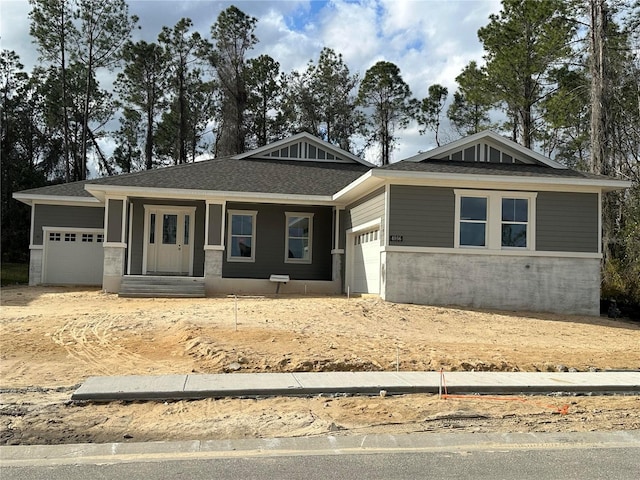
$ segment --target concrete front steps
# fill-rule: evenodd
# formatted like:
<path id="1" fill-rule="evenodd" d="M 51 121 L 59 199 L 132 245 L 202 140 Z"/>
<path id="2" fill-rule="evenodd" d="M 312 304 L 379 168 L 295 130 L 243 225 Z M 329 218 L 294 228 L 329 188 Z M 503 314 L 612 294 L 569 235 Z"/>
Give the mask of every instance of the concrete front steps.
<path id="1" fill-rule="evenodd" d="M 123 277 L 120 288 L 119 297 L 148 297 L 183 298 L 200 298 L 205 297 L 205 286 L 203 277 L 163 276 L 133 275 L 128 275 Z"/>

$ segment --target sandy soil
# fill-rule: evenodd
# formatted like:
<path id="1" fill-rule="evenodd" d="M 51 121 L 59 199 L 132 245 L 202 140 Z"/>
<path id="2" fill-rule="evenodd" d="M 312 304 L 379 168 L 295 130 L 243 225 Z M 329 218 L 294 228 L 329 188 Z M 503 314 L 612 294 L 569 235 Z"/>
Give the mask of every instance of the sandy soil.
<path id="1" fill-rule="evenodd" d="M 94 290 L 35 287 L 2 289 L 0 323 L 0 444 L 14 444 L 209 439 L 363 433 L 434 431 L 567 431 L 640 429 L 640 396 L 539 397 L 491 399 L 474 397 L 443 400 L 431 395 L 249 399 L 217 399 L 171 402 L 71 403 L 70 394 L 90 375 L 249 372 L 388 370 L 437 370 L 552 371 L 559 369 L 640 369 L 640 324 L 623 320 L 546 314 L 480 311 L 386 303 L 374 298 L 316 297 L 258 297 L 190 299 L 123 299 Z M 558 409 L 569 404 L 568 414 L 560 415 Z"/>

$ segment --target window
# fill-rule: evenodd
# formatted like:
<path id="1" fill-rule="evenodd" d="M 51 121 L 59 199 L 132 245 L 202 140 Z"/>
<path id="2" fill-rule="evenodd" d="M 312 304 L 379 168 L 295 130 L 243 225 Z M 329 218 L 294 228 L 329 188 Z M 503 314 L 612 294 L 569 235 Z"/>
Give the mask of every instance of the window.
<path id="1" fill-rule="evenodd" d="M 473 248 L 491 250 L 534 250 L 534 223 L 531 219 L 535 219 L 535 203 L 536 193 L 496 191 L 480 191 L 455 189 L 456 203 L 455 248 Z"/>
<path id="2" fill-rule="evenodd" d="M 89 243 L 93 242 L 93 234 L 82 233 L 82 242 L 85 243 Z"/>
<path id="3" fill-rule="evenodd" d="M 286 238 L 285 263 L 311 263 L 313 220 L 313 214 L 308 213 L 286 212 Z"/>
<path id="4" fill-rule="evenodd" d="M 102 234 L 97 234 L 97 240 L 95 240 L 99 243 L 103 243 L 104 239 L 104 235 Z"/>
<path id="5" fill-rule="evenodd" d="M 229 214 L 227 257 L 228 261 L 251 262 L 255 262 L 255 245 L 256 237 L 255 233 L 257 212 L 253 211 L 231 211 L 230 209 Z"/>
<path id="6" fill-rule="evenodd" d="M 482 247 L 486 247 L 487 227 L 487 197 L 469 197 L 463 196 L 460 200 L 460 225 L 459 242 L 460 246 Z"/>
<path id="7" fill-rule="evenodd" d="M 49 241 L 53 241 L 57 242 L 61 241 L 61 234 L 57 232 L 50 232 L 49 235 Z"/>
<path id="8" fill-rule="evenodd" d="M 64 238 L 65 242 L 75 242 L 76 240 L 76 234 L 74 233 L 65 233 L 65 234 Z"/>
<path id="9" fill-rule="evenodd" d="M 528 205 L 528 199 L 524 198 L 502 198 L 502 223 L 501 230 L 502 236 L 501 247 L 527 248 Z"/>

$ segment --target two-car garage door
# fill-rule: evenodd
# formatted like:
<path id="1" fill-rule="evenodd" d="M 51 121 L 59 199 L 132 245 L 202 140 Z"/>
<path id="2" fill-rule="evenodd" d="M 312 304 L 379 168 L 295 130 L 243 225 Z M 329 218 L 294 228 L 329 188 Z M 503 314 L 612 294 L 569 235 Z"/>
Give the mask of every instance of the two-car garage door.
<path id="1" fill-rule="evenodd" d="M 48 284 L 101 285 L 103 273 L 103 231 L 95 229 L 82 229 L 78 230 L 64 229 L 44 229 L 43 283 Z"/>
<path id="2" fill-rule="evenodd" d="M 380 230 L 377 228 L 369 231 L 354 233 L 351 239 L 352 258 L 351 269 L 351 288 L 354 293 L 374 293 L 376 294 L 380 292 Z"/>

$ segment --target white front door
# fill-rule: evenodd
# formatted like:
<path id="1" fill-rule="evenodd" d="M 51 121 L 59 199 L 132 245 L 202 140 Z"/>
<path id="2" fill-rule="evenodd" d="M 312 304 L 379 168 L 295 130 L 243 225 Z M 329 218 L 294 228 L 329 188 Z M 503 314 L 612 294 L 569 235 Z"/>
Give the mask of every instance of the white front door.
<path id="1" fill-rule="evenodd" d="M 169 207 L 145 206 L 145 265 L 144 274 L 193 275 L 193 244 L 195 207 Z"/>

